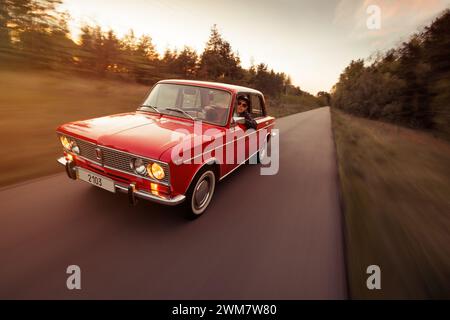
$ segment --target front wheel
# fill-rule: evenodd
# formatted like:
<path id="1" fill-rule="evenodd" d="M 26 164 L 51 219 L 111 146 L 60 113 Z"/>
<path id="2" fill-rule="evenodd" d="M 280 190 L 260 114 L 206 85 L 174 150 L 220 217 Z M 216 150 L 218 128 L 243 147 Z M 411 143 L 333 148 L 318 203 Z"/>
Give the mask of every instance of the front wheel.
<path id="1" fill-rule="evenodd" d="M 207 170 L 202 171 L 197 175 L 198 177 L 190 186 L 187 194 L 187 198 L 185 204 L 188 206 L 186 214 L 186 217 L 191 220 L 195 219 L 202 215 L 206 210 L 211 200 L 214 193 L 216 181 L 215 175 L 213 171 L 209 169 L 205 169 Z"/>

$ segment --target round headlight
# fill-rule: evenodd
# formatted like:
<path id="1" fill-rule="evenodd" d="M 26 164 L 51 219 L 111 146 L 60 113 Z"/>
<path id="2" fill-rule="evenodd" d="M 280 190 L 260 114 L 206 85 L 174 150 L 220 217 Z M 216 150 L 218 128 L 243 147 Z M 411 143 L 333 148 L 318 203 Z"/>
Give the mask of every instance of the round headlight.
<path id="1" fill-rule="evenodd" d="M 154 177 L 159 180 L 163 179 L 165 176 L 164 170 L 163 169 L 159 164 L 155 163 L 154 162 L 151 166 L 151 172 Z"/>
<path id="2" fill-rule="evenodd" d="M 139 159 L 133 159 L 131 165 L 132 169 L 138 174 L 141 175 L 145 175 L 146 173 L 146 168 L 144 164 L 143 160 L 138 158 Z"/>
<path id="3" fill-rule="evenodd" d="M 71 146 L 71 151 L 77 154 L 79 154 L 80 153 L 80 149 L 79 148 L 75 141 L 72 141 Z"/>
<path id="4" fill-rule="evenodd" d="M 68 150 L 72 149 L 71 148 L 71 143 L 67 137 L 66 136 L 62 136 L 61 135 L 60 140 L 64 148 L 66 148 Z"/>

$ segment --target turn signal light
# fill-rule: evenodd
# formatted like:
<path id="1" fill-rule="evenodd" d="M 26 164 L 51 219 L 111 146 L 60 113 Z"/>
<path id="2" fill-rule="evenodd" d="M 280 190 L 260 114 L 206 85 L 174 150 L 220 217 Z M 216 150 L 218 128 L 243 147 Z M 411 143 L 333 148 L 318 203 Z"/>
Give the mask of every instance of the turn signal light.
<path id="1" fill-rule="evenodd" d="M 150 183 L 150 187 L 152 194 L 159 195 L 159 190 L 158 186 L 159 188 L 158 184 L 154 183 Z"/>
<path id="2" fill-rule="evenodd" d="M 71 154 L 67 153 L 66 153 L 65 157 L 67 161 L 73 161 L 73 156 Z"/>

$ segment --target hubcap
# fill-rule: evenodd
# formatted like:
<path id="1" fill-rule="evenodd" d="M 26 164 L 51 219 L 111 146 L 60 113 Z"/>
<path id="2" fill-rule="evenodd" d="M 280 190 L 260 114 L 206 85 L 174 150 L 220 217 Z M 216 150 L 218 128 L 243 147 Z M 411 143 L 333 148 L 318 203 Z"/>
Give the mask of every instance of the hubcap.
<path id="1" fill-rule="evenodd" d="M 213 194 L 215 185 L 215 177 L 213 171 L 207 171 L 200 177 L 194 189 L 194 192 L 192 198 L 192 209 L 195 214 L 201 214 L 205 210 L 209 203 Z"/>
<path id="2" fill-rule="evenodd" d="M 209 194 L 209 186 L 210 184 L 208 180 L 204 179 L 199 184 L 196 189 L 195 196 L 196 206 L 198 207 L 202 207 L 208 198 Z"/>

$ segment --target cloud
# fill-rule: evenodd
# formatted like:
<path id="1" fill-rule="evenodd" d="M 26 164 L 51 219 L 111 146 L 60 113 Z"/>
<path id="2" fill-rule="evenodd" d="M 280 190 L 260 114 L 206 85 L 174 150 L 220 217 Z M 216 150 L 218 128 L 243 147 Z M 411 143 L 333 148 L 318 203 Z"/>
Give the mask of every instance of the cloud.
<path id="1" fill-rule="evenodd" d="M 445 9 L 450 7 L 450 0 L 367 0 L 356 2 L 353 0 L 340 0 L 335 9 L 333 24 L 346 32 L 349 40 L 354 40 L 363 42 L 372 48 L 383 49 L 406 37 L 419 30 L 424 26 L 430 23 L 435 16 Z M 378 5 L 381 11 L 381 28 L 378 30 L 369 30 L 366 25 L 366 21 L 369 16 L 366 12 L 367 7 L 371 5 Z"/>

